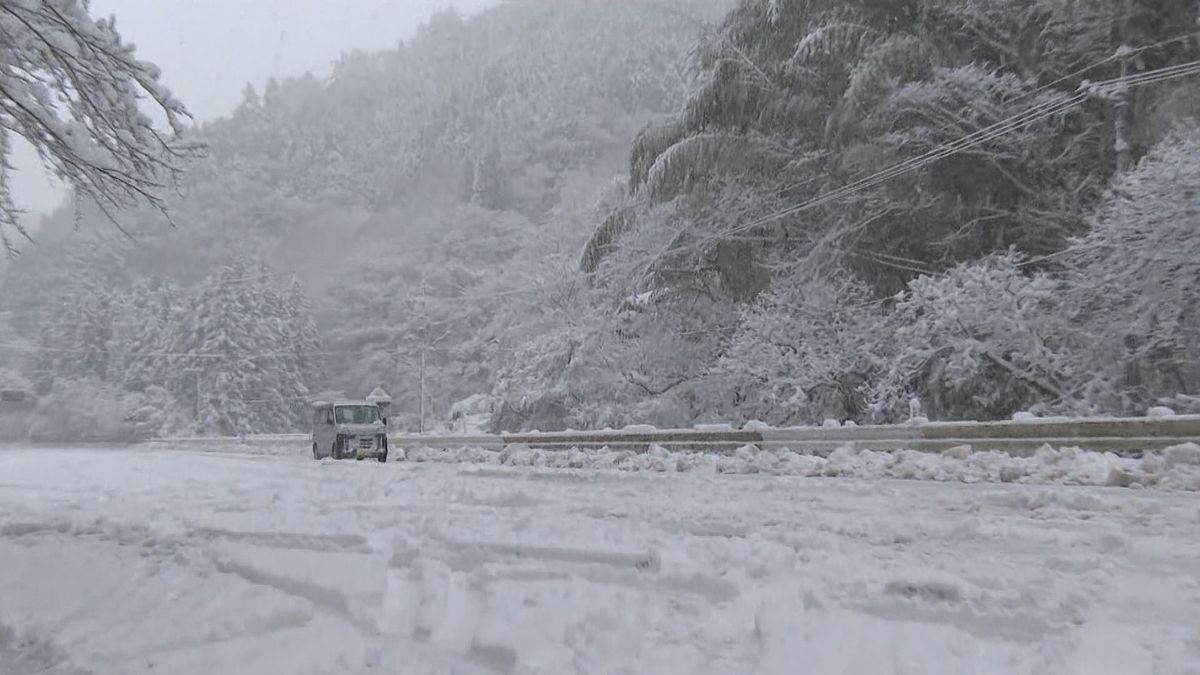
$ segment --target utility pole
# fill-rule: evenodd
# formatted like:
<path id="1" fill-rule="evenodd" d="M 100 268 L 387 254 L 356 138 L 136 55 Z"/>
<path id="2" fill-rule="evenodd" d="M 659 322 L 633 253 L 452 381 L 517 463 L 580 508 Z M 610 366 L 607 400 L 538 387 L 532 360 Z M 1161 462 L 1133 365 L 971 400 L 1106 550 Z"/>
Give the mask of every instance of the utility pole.
<path id="1" fill-rule="evenodd" d="M 196 377 L 195 384 L 195 396 L 193 416 L 194 421 L 198 426 L 200 415 L 201 389 L 202 385 L 201 380 L 203 370 L 199 368 L 188 368 L 183 372 L 190 373 L 194 373 Z"/>
<path id="2" fill-rule="evenodd" d="M 1127 172 L 1132 166 L 1132 91 L 1127 82 L 1131 68 L 1131 61 L 1134 51 L 1130 45 L 1132 36 L 1131 24 L 1133 20 L 1133 6 L 1131 0 L 1124 0 L 1118 3 L 1118 37 L 1120 44 L 1115 55 L 1119 62 L 1121 83 L 1117 91 L 1113 109 L 1114 115 L 1114 148 L 1116 156 L 1116 169 L 1118 174 Z"/>
<path id="3" fill-rule="evenodd" d="M 1131 114 L 1131 88 L 1124 82 L 1130 73 L 1130 55 L 1132 51 L 1126 44 L 1122 44 L 1117 51 L 1117 57 L 1120 63 L 1120 72 L 1122 83 L 1118 90 L 1114 107 L 1114 139 L 1116 158 L 1116 167 L 1118 175 L 1126 172 L 1132 167 Z"/>
<path id="4" fill-rule="evenodd" d="M 452 334 L 452 330 L 448 329 L 442 335 L 432 341 L 426 340 L 420 345 L 421 353 L 419 376 L 419 418 L 420 416 L 419 428 L 422 433 L 425 431 L 425 420 L 427 387 L 426 385 L 427 355 L 430 350 L 437 352 L 437 345 L 448 336 Z"/>
<path id="5" fill-rule="evenodd" d="M 419 377 L 419 433 L 425 433 L 425 386 L 426 354 L 428 346 L 429 321 L 428 310 L 428 301 L 429 289 L 423 271 L 420 277 L 420 317 L 422 322 L 420 334 L 421 344 L 421 359 Z"/>

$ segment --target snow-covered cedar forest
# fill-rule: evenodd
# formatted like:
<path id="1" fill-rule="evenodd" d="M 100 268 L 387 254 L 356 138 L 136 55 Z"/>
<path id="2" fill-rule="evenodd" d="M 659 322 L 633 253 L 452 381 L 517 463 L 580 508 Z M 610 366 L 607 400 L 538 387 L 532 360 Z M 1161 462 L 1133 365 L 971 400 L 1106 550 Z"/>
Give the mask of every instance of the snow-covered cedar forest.
<path id="1" fill-rule="evenodd" d="M 886 422 L 906 419 L 916 402 L 930 419 L 1006 419 L 1015 414 L 1142 414 L 1153 405 L 1200 412 L 1200 47 L 1196 0 L 511 0 L 469 17 L 444 10 L 394 50 L 343 56 L 329 78 L 300 77 L 248 88 L 232 115 L 192 127 L 150 66 L 139 79 L 190 143 L 170 148 L 171 190 L 133 181 L 162 154 L 130 155 L 96 185 L 70 161 L 54 165 L 76 185 L 76 198 L 25 238 L 0 179 L 0 230 L 17 254 L 0 261 L 0 388 L 33 391 L 38 407 L 3 422 L 8 437 L 110 440 L 140 436 L 303 431 L 311 397 L 363 394 L 380 385 L 393 396 L 397 429 L 445 427 L 456 403 L 472 397 L 494 430 L 589 429 L 632 424 Z M 72 130 L 15 105 L 40 101 L 19 68 L 27 43 L 0 41 L 0 150 L 14 133 L 35 129 L 74 152 Z M 139 149 L 156 140 L 95 126 L 102 142 Z M 0 31 L 18 36 L 21 27 L 0 15 Z M 97 88 L 120 104 L 127 91 Z"/>

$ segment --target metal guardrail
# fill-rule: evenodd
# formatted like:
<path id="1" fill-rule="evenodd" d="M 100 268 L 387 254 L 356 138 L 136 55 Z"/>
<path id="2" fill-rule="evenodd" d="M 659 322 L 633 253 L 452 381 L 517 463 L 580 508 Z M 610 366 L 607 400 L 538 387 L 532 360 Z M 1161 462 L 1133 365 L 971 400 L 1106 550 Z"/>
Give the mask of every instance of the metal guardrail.
<path id="1" fill-rule="evenodd" d="M 729 453 L 749 444 L 765 449 L 788 449 L 803 453 L 826 454 L 843 447 L 888 451 L 904 449 L 937 452 L 968 445 L 975 450 L 996 450 L 1018 455 L 1029 455 L 1045 445 L 1135 455 L 1189 442 L 1200 443 L 1200 415 L 1147 418 L 1055 418 L 998 422 L 933 422 L 899 425 L 733 429 L 651 429 L 640 427 L 618 430 L 477 435 L 461 434 L 435 435 L 390 434 L 389 443 L 394 448 L 418 448 L 453 449 L 469 447 L 497 450 L 516 445 L 551 450 L 610 448 L 644 452 L 655 444 L 671 450 Z M 232 442 L 251 446 L 294 442 L 307 445 L 309 437 L 300 433 L 229 438 L 162 439 L 158 442 L 180 444 Z"/>

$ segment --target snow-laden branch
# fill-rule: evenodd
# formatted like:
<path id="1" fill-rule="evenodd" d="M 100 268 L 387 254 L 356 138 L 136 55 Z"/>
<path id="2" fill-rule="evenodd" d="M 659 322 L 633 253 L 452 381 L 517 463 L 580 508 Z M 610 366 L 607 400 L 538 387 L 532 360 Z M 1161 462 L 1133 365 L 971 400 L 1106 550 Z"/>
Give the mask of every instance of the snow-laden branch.
<path id="1" fill-rule="evenodd" d="M 181 141 L 188 112 L 161 82 L 159 70 L 154 64 L 136 59 L 134 47 L 121 41 L 112 18 L 93 19 L 81 0 L 0 0 L 0 158 L 8 159 L 14 134 L 28 141 L 51 170 L 78 193 L 91 199 L 114 223 L 117 210 L 145 204 L 167 214 L 163 191 L 177 180 L 185 159 L 199 150 L 199 146 Z M 5 161 L 0 169 L 0 242 L 10 254 L 15 251 L 11 233 L 26 237 L 9 190 L 8 173 L 12 167 Z M 143 110 L 143 103 L 163 114 L 172 131 L 165 136 Z"/>

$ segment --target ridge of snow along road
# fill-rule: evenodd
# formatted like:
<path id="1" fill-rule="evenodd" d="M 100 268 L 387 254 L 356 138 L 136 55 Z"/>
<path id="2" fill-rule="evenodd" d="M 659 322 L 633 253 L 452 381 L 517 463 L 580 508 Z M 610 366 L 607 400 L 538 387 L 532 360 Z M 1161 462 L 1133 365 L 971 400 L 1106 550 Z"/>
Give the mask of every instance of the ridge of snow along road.
<path id="1" fill-rule="evenodd" d="M 646 453 L 610 449 L 554 451 L 514 445 L 499 451 L 476 448 L 445 449 L 415 448 L 406 453 L 408 461 L 486 464 L 509 467 L 663 472 L 667 473 L 700 472 L 723 474 L 873 479 L 898 479 L 972 483 L 1017 483 L 1079 485 L 1200 491 L 1200 445 L 1188 442 L 1141 458 L 1120 457 L 1114 454 L 1047 446 L 1027 458 L 998 451 L 973 451 L 965 447 L 942 454 L 910 450 L 878 451 L 842 447 L 825 457 L 786 450 L 766 450 L 748 445 L 727 456 L 668 450 L 656 444 Z"/>
<path id="2" fill-rule="evenodd" d="M 765 449 L 747 444 L 728 454 L 673 450 L 654 444 L 646 452 L 609 448 L 544 449 L 518 444 L 496 449 L 475 446 L 407 448 L 404 459 L 413 463 L 473 464 L 511 470 L 529 468 L 559 471 L 693 473 L 833 478 L 917 480 L 943 482 L 1097 486 L 1178 491 L 1200 491 L 1200 444 L 1184 443 L 1136 458 L 1072 447 L 1044 447 L 1026 456 L 993 450 L 974 450 L 965 445 L 938 453 L 906 449 L 886 451 L 860 449 L 847 445 L 824 456 L 784 449 Z M 243 443 L 210 439 L 205 445 L 158 442 L 147 447 L 160 450 L 194 449 L 208 452 L 304 457 L 303 447 L 287 441 Z"/>
<path id="3" fill-rule="evenodd" d="M 526 445 L 543 449 L 624 448 L 645 452 L 653 445 L 706 452 L 731 453 L 748 444 L 764 449 L 787 449 L 821 455 L 849 446 L 878 451 L 891 450 L 960 451 L 963 446 L 1030 455 L 1048 445 L 1139 456 L 1150 450 L 1161 450 L 1188 443 L 1200 443 L 1200 415 L 1175 415 L 1153 414 L 1143 418 L 1039 418 L 1016 416 L 1012 421 L 986 422 L 929 422 L 920 417 L 906 424 L 860 426 L 829 421 L 821 427 L 774 428 L 754 421 L 737 430 L 729 425 L 704 425 L 689 429 L 659 429 L 644 424 L 617 430 L 503 433 L 499 434 L 390 434 L 389 441 L 393 448 L 443 447 L 478 447 L 498 450 L 511 445 Z M 236 442 L 252 445 L 307 440 L 306 434 L 237 437 Z M 196 444 L 232 442 L 234 438 L 167 438 L 158 442 Z"/>
<path id="4" fill-rule="evenodd" d="M 828 423 L 824 426 L 778 429 L 754 422 L 739 430 L 726 425 L 661 430 L 645 425 L 614 430 L 486 435 L 393 435 L 390 442 L 394 452 L 416 462 L 468 463 L 560 469 L 681 472 L 704 471 L 728 474 L 761 474 L 785 476 L 883 478 L 981 483 L 1065 484 L 1200 491 L 1200 416 L 1152 415 L 1145 418 L 1020 418 L 1003 422 L 961 422 L 931 423 L 918 420 L 905 425 L 859 426 Z M 166 439 L 152 443 L 151 447 L 278 455 L 300 455 L 307 445 L 306 435 L 280 435 L 221 439 Z"/>

